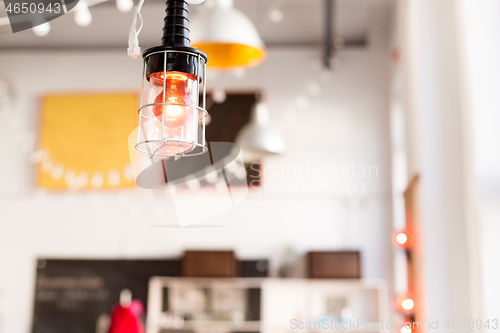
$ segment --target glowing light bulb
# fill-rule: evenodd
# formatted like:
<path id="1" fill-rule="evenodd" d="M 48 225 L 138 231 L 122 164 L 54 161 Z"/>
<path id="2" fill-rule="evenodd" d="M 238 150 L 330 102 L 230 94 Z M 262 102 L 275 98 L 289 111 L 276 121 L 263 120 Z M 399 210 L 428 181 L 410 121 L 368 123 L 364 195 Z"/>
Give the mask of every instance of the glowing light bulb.
<path id="1" fill-rule="evenodd" d="M 184 126 L 188 120 L 189 113 L 187 109 L 193 104 L 187 93 L 188 77 L 186 74 L 180 73 L 172 73 L 167 75 L 165 84 L 166 96 L 164 90 L 156 96 L 154 103 L 163 103 L 165 97 L 165 103 L 180 104 L 183 105 L 166 105 L 165 107 L 162 105 L 155 105 L 153 108 L 153 112 L 157 119 L 164 122 L 165 127 L 174 128 Z M 163 120 L 163 110 L 165 109 L 165 116 Z M 163 79 L 159 81 L 163 84 Z"/>
<path id="2" fill-rule="evenodd" d="M 408 230 L 404 230 L 393 234 L 392 239 L 393 244 L 397 247 L 405 249 L 407 249 L 411 247 L 411 234 L 408 233 Z"/>
<path id="3" fill-rule="evenodd" d="M 36 35 L 40 37 L 43 37 L 49 34 L 51 27 L 49 22 L 47 22 L 33 27 L 33 31 L 35 34 Z"/>
<path id="4" fill-rule="evenodd" d="M 116 5 L 119 11 L 124 12 L 129 12 L 134 6 L 134 1 L 132 0 L 117 0 L 116 3 Z"/>
<path id="5" fill-rule="evenodd" d="M 85 27 L 89 25 L 92 21 L 92 14 L 91 14 L 87 4 L 85 1 L 81 0 L 77 5 L 75 8 L 75 15 L 74 19 L 76 24 L 82 27 Z"/>
<path id="6" fill-rule="evenodd" d="M 270 10 L 269 15 L 270 20 L 274 23 L 278 23 L 282 22 L 284 18 L 284 14 L 283 13 L 279 8 L 275 8 L 275 9 Z"/>
<path id="7" fill-rule="evenodd" d="M 397 243 L 398 243 L 402 245 L 406 243 L 408 238 L 407 239 L 407 235 L 404 233 L 399 233 L 398 235 L 397 233 L 396 239 Z"/>
<path id="8" fill-rule="evenodd" d="M 413 300 L 409 294 L 400 294 L 396 299 L 394 304 L 396 309 L 401 312 L 405 313 L 409 313 L 413 312 L 415 304 Z"/>
<path id="9" fill-rule="evenodd" d="M 403 326 L 405 327 L 401 328 L 400 332 L 403 333 L 411 333 L 412 331 L 413 330 L 409 327 L 407 326 Z"/>
<path id="10" fill-rule="evenodd" d="M 152 151 L 156 151 L 156 154 L 167 156 L 177 156 L 191 151 L 196 148 L 197 134 L 200 125 L 199 120 L 205 115 L 198 109 L 198 76 L 189 73 L 177 71 L 158 71 L 147 75 L 147 79 L 149 87 L 148 100 L 153 106 L 149 108 L 147 117 L 151 123 L 150 128 L 151 142 L 149 146 Z"/>
<path id="11" fill-rule="evenodd" d="M 408 298 L 409 299 L 405 299 L 402 303 L 402 308 L 406 310 L 412 310 L 414 306 L 414 302 L 413 300 Z"/>

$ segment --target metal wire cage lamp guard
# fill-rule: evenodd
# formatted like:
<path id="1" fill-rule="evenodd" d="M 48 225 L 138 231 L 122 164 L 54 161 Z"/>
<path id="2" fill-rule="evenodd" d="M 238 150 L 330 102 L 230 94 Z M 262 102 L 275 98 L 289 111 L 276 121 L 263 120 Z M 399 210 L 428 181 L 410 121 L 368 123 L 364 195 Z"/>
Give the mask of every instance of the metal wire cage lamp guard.
<path id="1" fill-rule="evenodd" d="M 177 158 L 202 154 L 207 151 L 207 144 L 205 140 L 206 94 L 206 69 L 207 55 L 195 48 L 190 47 L 188 23 L 188 3 L 184 0 L 167 0 L 166 16 L 164 22 L 162 45 L 145 50 L 143 54 L 144 66 L 141 96 L 140 100 L 137 143 L 135 147 L 138 151 L 149 154 L 150 158 L 156 155 L 173 157 Z"/>

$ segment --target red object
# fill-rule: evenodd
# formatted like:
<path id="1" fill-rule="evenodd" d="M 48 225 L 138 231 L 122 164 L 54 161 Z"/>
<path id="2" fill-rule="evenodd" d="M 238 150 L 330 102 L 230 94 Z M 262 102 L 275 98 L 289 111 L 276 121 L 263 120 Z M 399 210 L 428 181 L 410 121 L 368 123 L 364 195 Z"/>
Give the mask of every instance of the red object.
<path id="1" fill-rule="evenodd" d="M 189 80 L 197 80 L 191 75 L 178 72 L 172 72 L 167 75 L 165 85 L 166 96 L 164 96 L 165 92 L 163 91 L 156 96 L 154 103 L 168 103 L 189 105 L 193 105 L 193 104 L 188 95 L 187 88 Z M 179 127 L 185 124 L 188 113 L 186 106 L 176 105 L 165 105 L 165 117 L 164 124 L 168 127 Z M 158 120 L 163 121 L 163 105 L 155 105 L 153 108 L 153 112 Z M 162 72 L 152 74 L 154 83 L 161 87 L 163 86 L 163 72 Z"/>
<path id="2" fill-rule="evenodd" d="M 144 328 L 142 323 L 140 319 L 140 315 L 144 312 L 143 307 L 140 301 L 133 300 L 129 307 L 124 307 L 119 304 L 114 307 L 111 313 L 111 320 L 109 329 L 107 333 L 144 333 Z"/>

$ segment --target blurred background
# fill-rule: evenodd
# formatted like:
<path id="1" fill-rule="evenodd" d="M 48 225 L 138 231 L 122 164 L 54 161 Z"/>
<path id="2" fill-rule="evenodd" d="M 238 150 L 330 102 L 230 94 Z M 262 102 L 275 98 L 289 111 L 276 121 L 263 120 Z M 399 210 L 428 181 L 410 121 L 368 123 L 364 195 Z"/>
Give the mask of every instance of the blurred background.
<path id="1" fill-rule="evenodd" d="M 305 332 L 491 332 L 498 330 L 499 287 L 500 157 L 498 125 L 500 121 L 500 1 L 493 0 L 211 0 L 190 7 L 191 40 L 209 55 L 206 79 L 207 141 L 238 143 L 243 157 L 216 172 L 159 190 L 139 188 L 129 154 L 129 135 L 136 129 L 143 61 L 127 57 L 128 33 L 137 3 L 130 0 L 81 0 L 72 11 L 44 25 L 13 34 L 2 5 L 0 19 L 0 333 L 201 332 L 225 333 L 248 332 L 276 333 Z M 139 37 L 142 50 L 161 44 L 165 1 L 147 0 L 142 9 L 143 28 Z M 215 212 L 211 209 L 243 189 L 243 199 Z M 221 47 L 227 36 L 214 31 L 232 32 L 232 51 Z"/>

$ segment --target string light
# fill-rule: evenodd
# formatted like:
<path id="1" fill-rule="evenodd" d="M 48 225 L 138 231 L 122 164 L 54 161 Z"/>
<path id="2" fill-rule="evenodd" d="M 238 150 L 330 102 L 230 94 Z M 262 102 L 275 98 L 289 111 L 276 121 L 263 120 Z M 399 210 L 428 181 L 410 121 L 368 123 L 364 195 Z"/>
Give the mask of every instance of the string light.
<path id="1" fill-rule="evenodd" d="M 195 178 L 196 179 L 189 180 L 191 181 L 186 182 L 187 187 L 192 191 L 197 191 L 201 188 L 201 184 L 199 180 Z"/>
<path id="2" fill-rule="evenodd" d="M 410 247 L 410 240 L 409 233 L 406 231 L 401 231 L 395 233 L 392 238 L 392 241 L 394 245 L 401 248 L 405 248 L 405 249 Z"/>
<path id="3" fill-rule="evenodd" d="M 284 13 L 278 8 L 274 8 L 269 11 L 269 19 L 274 23 L 279 23 L 283 21 L 284 17 Z"/>
<path id="4" fill-rule="evenodd" d="M 81 27 L 85 27 L 89 25 L 92 21 L 92 16 L 89 9 L 87 4 L 84 0 L 80 0 L 76 6 L 75 9 L 75 23 Z"/>
<path id="5" fill-rule="evenodd" d="M 409 312 L 413 312 L 413 311 L 415 304 L 412 298 L 406 295 L 399 295 L 396 300 L 395 305 L 397 310 L 408 313 Z"/>
<path id="6" fill-rule="evenodd" d="M 218 175 L 217 172 L 214 171 L 206 174 L 205 177 L 206 182 L 210 184 L 214 184 L 216 183 L 218 179 Z"/>
<path id="7" fill-rule="evenodd" d="M 396 239 L 397 243 L 401 244 L 405 244 L 406 243 L 408 238 L 407 237 L 405 233 L 399 233 L 398 235 L 397 233 Z"/>
<path id="8" fill-rule="evenodd" d="M 212 99 L 213 99 L 215 103 L 220 104 L 224 102 L 226 100 L 227 96 L 225 91 L 221 88 L 217 88 L 215 89 L 214 89 L 211 95 L 212 95 Z"/>
<path id="9" fill-rule="evenodd" d="M 40 37 L 43 37 L 49 34 L 50 30 L 51 30 L 51 26 L 49 22 L 46 22 L 46 23 L 35 26 L 32 30 L 33 30 L 34 34 Z"/>
<path id="10" fill-rule="evenodd" d="M 402 303 L 402 308 L 408 311 L 413 309 L 414 307 L 414 301 L 412 299 L 408 298 L 409 299 L 405 299 Z"/>
<path id="11" fill-rule="evenodd" d="M 411 333 L 412 331 L 411 327 L 407 326 L 403 326 L 405 327 L 401 328 L 400 332 L 403 333 Z"/>
<path id="12" fill-rule="evenodd" d="M 102 174 L 103 173 L 98 172 L 94 173 L 91 179 L 91 186 L 96 189 L 98 189 L 102 187 L 104 179 L 104 178 Z"/>
<path id="13" fill-rule="evenodd" d="M 121 181 L 120 178 L 118 171 L 113 169 L 109 171 L 107 180 L 108 180 L 109 185 L 115 187 L 119 185 Z"/>
<path id="14" fill-rule="evenodd" d="M 133 0 L 117 0 L 116 3 L 117 9 L 121 12 L 128 12 L 133 9 L 134 5 L 134 4 Z"/>

